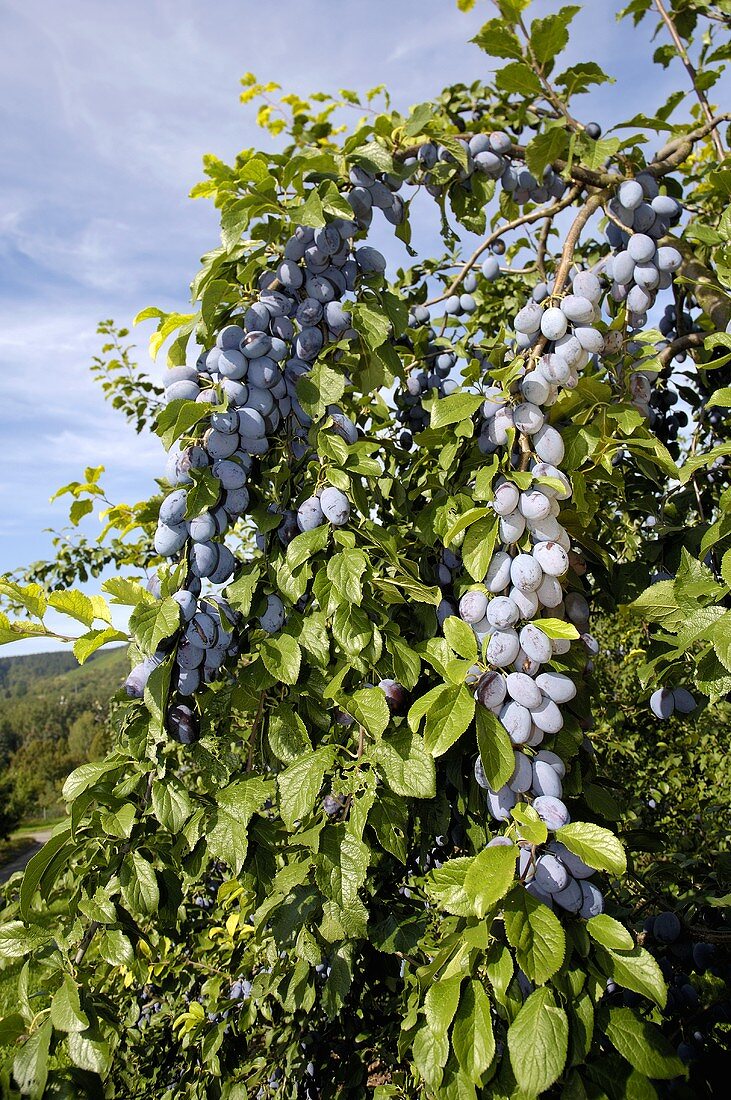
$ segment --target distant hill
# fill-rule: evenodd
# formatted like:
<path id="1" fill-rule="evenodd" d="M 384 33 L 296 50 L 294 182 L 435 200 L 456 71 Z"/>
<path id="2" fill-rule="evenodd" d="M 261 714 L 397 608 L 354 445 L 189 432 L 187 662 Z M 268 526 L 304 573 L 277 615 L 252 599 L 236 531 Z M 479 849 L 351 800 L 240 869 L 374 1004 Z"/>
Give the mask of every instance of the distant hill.
<path id="1" fill-rule="evenodd" d="M 0 658 L 0 707 L 3 700 L 18 700 L 28 695 L 49 697 L 84 695 L 94 696 L 99 699 L 108 700 L 121 685 L 129 669 L 125 646 L 117 646 L 94 653 L 83 666 L 79 665 L 71 651 L 55 651 Z"/>

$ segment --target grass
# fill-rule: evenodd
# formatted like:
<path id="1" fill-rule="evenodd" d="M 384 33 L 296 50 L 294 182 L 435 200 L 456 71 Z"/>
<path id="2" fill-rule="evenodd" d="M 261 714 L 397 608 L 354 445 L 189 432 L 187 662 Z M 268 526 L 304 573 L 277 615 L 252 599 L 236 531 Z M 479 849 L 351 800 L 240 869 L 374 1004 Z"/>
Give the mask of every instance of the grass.
<path id="1" fill-rule="evenodd" d="M 47 818 L 37 818 L 24 822 L 12 835 L 11 839 L 23 837 L 35 832 L 42 830 L 50 830 L 58 824 L 66 820 L 67 814 L 60 814 L 56 815 L 52 815 Z"/>

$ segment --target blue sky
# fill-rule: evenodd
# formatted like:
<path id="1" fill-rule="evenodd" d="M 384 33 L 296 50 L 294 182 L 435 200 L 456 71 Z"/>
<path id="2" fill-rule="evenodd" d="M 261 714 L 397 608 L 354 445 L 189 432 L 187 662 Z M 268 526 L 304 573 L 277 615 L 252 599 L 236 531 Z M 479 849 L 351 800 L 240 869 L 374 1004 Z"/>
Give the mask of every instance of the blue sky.
<path id="1" fill-rule="evenodd" d="M 124 0 L 116 4 L 87 0 L 5 0 L 0 12 L 3 64 L 0 74 L 0 429 L 8 461 L 0 487 L 0 572 L 52 553 L 47 527 L 63 524 L 64 502 L 48 503 L 57 486 L 77 477 L 86 464 L 106 465 L 104 483 L 114 500 L 143 499 L 162 470 L 163 455 L 156 441 L 138 437 L 105 403 L 87 368 L 100 343 L 94 329 L 102 317 L 126 323 L 145 305 L 186 310 L 188 285 L 202 253 L 218 240 L 215 212 L 208 204 L 187 199 L 206 151 L 230 159 L 241 147 L 271 141 L 254 123 L 255 108 L 239 105 L 239 77 L 248 70 L 300 93 L 387 84 L 399 108 L 431 98 L 444 84 L 484 77 L 492 61 L 467 41 L 495 10 L 484 0 L 470 14 L 461 16 L 452 0 L 370 0 L 366 5 L 320 0 L 278 0 L 274 5 L 241 0 Z M 566 61 L 595 59 L 620 80 L 576 101 L 576 113 L 607 126 L 640 111 L 651 113 L 686 77 L 677 62 L 666 72 L 651 64 L 650 25 L 616 24 L 614 1 L 592 0 L 577 19 Z M 147 364 L 148 326 L 134 333 L 140 363 Z M 559 5 L 537 0 L 530 12 L 542 16 Z"/>

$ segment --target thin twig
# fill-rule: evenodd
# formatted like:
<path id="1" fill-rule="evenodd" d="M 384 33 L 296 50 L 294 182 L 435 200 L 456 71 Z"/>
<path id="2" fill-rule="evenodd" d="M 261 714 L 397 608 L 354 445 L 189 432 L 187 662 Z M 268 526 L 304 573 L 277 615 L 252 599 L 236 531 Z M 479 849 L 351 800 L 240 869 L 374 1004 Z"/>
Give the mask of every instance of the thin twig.
<path id="1" fill-rule="evenodd" d="M 483 253 L 487 250 L 506 233 L 522 226 L 545 218 L 552 219 L 561 210 L 571 205 L 581 192 L 583 187 L 577 185 L 573 188 L 561 199 L 549 207 L 541 207 L 519 217 L 492 232 L 478 247 L 468 259 L 443 294 L 427 302 L 426 306 L 434 305 L 448 298 L 460 284 L 465 276 L 472 268 Z"/>
<path id="2" fill-rule="evenodd" d="M 654 5 L 666 26 L 688 75 L 703 112 L 709 124 L 713 122 L 713 115 L 706 94 L 698 85 L 697 73 L 673 20 L 664 5 L 662 0 L 654 0 Z M 711 131 L 711 137 L 718 156 L 719 161 L 724 159 L 725 152 L 721 138 L 717 128 L 713 127 Z"/>

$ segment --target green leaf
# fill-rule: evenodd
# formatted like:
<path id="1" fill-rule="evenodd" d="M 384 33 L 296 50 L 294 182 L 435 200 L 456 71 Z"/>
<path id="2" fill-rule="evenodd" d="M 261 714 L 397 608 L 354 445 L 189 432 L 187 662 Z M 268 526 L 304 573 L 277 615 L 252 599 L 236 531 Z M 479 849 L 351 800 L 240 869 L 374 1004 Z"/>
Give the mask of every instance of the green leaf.
<path id="1" fill-rule="evenodd" d="M 90 628 L 96 617 L 95 609 L 92 601 L 87 595 L 75 590 L 66 590 L 51 593 L 48 598 L 48 604 L 56 610 L 82 623 Z"/>
<path id="2" fill-rule="evenodd" d="M 622 844 L 612 832 L 595 824 L 586 822 L 573 822 L 556 830 L 556 838 L 572 852 L 590 866 L 600 870 L 605 870 L 615 874 L 623 874 L 626 870 L 626 856 Z"/>
<path id="3" fill-rule="evenodd" d="M 277 759 L 286 764 L 291 763 L 307 752 L 311 751 L 312 747 L 305 725 L 301 717 L 289 706 L 282 704 L 270 714 L 267 726 L 267 733 L 270 747 Z"/>
<path id="4" fill-rule="evenodd" d="M 13 1073 L 16 1083 L 22 1094 L 30 1100 L 42 1100 L 48 1076 L 48 1066 L 49 1050 L 53 1029 L 52 1021 L 48 1018 L 26 1041 L 13 1059 Z"/>
<path id="5" fill-rule="evenodd" d="M 325 896 L 336 902 L 341 910 L 347 910 L 354 902 L 359 906 L 358 891 L 365 881 L 370 859 L 370 849 L 365 843 L 340 827 L 324 829 L 320 835 L 320 844 L 316 862 L 316 881 Z"/>
<path id="6" fill-rule="evenodd" d="M 510 779 L 515 769 L 515 760 L 513 748 L 506 730 L 493 712 L 478 704 L 476 708 L 476 728 L 478 749 L 487 781 L 493 790 L 498 790 Z"/>
<path id="7" fill-rule="evenodd" d="M 544 618 L 534 620 L 533 624 L 545 633 L 550 638 L 554 638 L 570 640 L 574 640 L 579 637 L 579 633 L 574 625 L 563 620 L 552 618 Z"/>
<path id="8" fill-rule="evenodd" d="M 394 166 L 392 157 L 386 148 L 377 141 L 372 141 L 359 146 L 349 154 L 349 159 L 369 169 L 378 172 L 392 172 Z"/>
<path id="9" fill-rule="evenodd" d="M 45 613 L 47 605 L 47 599 L 44 591 L 39 584 L 20 585 L 6 577 L 0 577 L 0 595 L 4 595 L 15 604 L 19 604 L 34 618 L 42 619 Z M 59 595 L 57 592 L 52 595 Z"/>
<path id="10" fill-rule="evenodd" d="M 210 852 L 227 863 L 237 876 L 240 872 L 246 857 L 248 846 L 248 826 L 252 817 L 274 793 L 274 783 L 256 776 L 236 781 L 219 792 L 216 799 L 215 823 L 208 834 L 208 847 Z"/>
<path id="11" fill-rule="evenodd" d="M 324 361 L 320 360 L 312 366 L 311 370 L 297 381 L 297 395 L 304 411 L 315 420 L 321 419 L 324 415 L 328 405 L 338 403 L 342 397 L 345 387 L 345 379 L 343 373 L 327 365 Z"/>
<path id="12" fill-rule="evenodd" d="M 62 795 L 65 801 L 69 802 L 73 801 L 91 786 L 108 773 L 121 770 L 126 764 L 125 759 L 118 755 L 112 755 L 101 761 L 95 761 L 82 765 L 73 771 L 66 780 L 62 789 Z"/>
<path id="13" fill-rule="evenodd" d="M 177 632 L 180 626 L 180 605 L 170 596 L 151 605 L 146 603 L 139 604 L 132 613 L 129 621 L 130 629 L 144 651 L 150 654 L 154 653 L 162 640 L 170 637 Z"/>
<path id="14" fill-rule="evenodd" d="M 425 734 L 425 747 L 435 757 L 441 756 L 455 743 L 468 727 L 475 713 L 475 699 L 466 687 L 462 685 L 445 685 L 437 699 L 431 705 L 426 715 Z"/>
<path id="15" fill-rule="evenodd" d="M 605 914 L 599 914 L 588 921 L 586 926 L 590 936 L 599 944 L 606 947 L 619 950 L 634 950 L 635 942 L 631 934 L 620 922 Z"/>
<path id="16" fill-rule="evenodd" d="M 404 729 L 381 740 L 370 748 L 368 755 L 378 766 L 391 790 L 401 796 L 427 799 L 434 798 L 436 793 L 436 775 L 434 757 L 426 750 L 422 738 Z"/>
<path id="17" fill-rule="evenodd" d="M 452 1032 L 452 1046 L 460 1066 L 474 1084 L 479 1084 L 482 1076 L 490 1066 L 495 1055 L 495 1043 L 492 1025 L 490 1000 L 482 984 L 475 980 L 469 980 L 463 989 Z"/>
<path id="18" fill-rule="evenodd" d="M 530 66 L 521 60 L 510 63 L 495 73 L 495 83 L 499 90 L 508 94 L 515 94 L 527 97 L 536 97 L 542 95 L 542 88 L 539 78 Z"/>
<path id="19" fill-rule="evenodd" d="M 685 1074 L 685 1067 L 660 1029 L 648 1021 L 644 1020 L 628 1007 L 610 1008 L 606 1033 L 612 1043 L 619 1052 L 635 1069 L 648 1078 L 668 1080 Z"/>
<path id="20" fill-rule="evenodd" d="M 351 309 L 352 326 L 362 337 L 367 347 L 372 351 L 382 346 L 389 337 L 391 330 L 391 323 L 383 312 L 364 304 L 357 304 Z"/>
<path id="21" fill-rule="evenodd" d="M 32 903 L 44 874 L 52 861 L 68 841 L 71 824 L 69 820 L 58 832 L 54 834 L 30 860 L 26 866 L 20 888 L 19 904 L 21 914 L 26 920 L 30 918 Z"/>
<path id="22" fill-rule="evenodd" d="M 708 399 L 706 403 L 706 407 L 714 406 L 727 407 L 725 408 L 731 407 L 731 387 L 722 387 L 714 392 Z"/>
<path id="23" fill-rule="evenodd" d="M 425 888 L 430 900 L 440 908 L 457 916 L 474 917 L 473 905 L 464 888 L 465 876 L 472 863 L 472 859 L 468 857 L 458 857 L 449 860 L 440 868 L 436 869 L 428 874 L 425 881 Z"/>
<path id="24" fill-rule="evenodd" d="M 287 562 L 292 572 L 327 546 L 330 535 L 330 526 L 327 522 L 309 531 L 303 532 L 294 538 L 287 549 Z"/>
<path id="25" fill-rule="evenodd" d="M 584 93 L 590 86 L 606 83 L 614 83 L 613 79 L 608 76 L 596 62 L 583 62 L 572 66 L 554 78 L 555 83 L 565 89 L 566 98 L 570 99 L 574 95 Z"/>
<path id="26" fill-rule="evenodd" d="M 530 994 L 508 1029 L 508 1049 L 513 1072 L 520 1088 L 531 1097 L 537 1096 L 549 1088 L 559 1078 L 565 1065 L 568 1048 L 568 1021 L 565 1011 L 557 1006 L 553 994 L 544 987 Z"/>
<path id="27" fill-rule="evenodd" d="M 427 990 L 424 1001 L 424 1010 L 428 1025 L 433 1034 L 437 1036 L 446 1035 L 457 1009 L 460 997 L 461 976 L 455 976 L 437 981 L 432 983 Z"/>
<path id="28" fill-rule="evenodd" d="M 483 582 L 493 552 L 498 533 L 498 525 L 499 521 L 497 515 L 493 514 L 471 525 L 467 531 L 461 549 L 462 562 L 472 579 L 479 582 Z"/>
<path id="29" fill-rule="evenodd" d="M 0 612 L 0 645 L 12 643 L 26 638 L 52 636 L 51 632 L 43 625 L 25 621 L 10 620 L 6 614 Z"/>
<path id="30" fill-rule="evenodd" d="M 188 792 L 181 782 L 175 776 L 167 775 L 164 781 L 154 780 L 152 785 L 151 798 L 152 808 L 157 819 L 163 827 L 173 834 L 179 833 L 192 813 L 193 807 Z"/>
<path id="31" fill-rule="evenodd" d="M 189 469 L 189 475 L 192 480 L 192 485 L 187 488 L 185 517 L 189 519 L 199 516 L 205 511 L 214 507 L 221 497 L 221 487 L 220 483 L 213 473 L 212 469 L 205 467 L 200 469 L 194 468 Z"/>
<path id="32" fill-rule="evenodd" d="M 544 844 L 547 840 L 548 832 L 546 825 L 539 817 L 535 809 L 526 803 L 518 802 L 512 811 L 513 822 L 517 823 L 519 836 L 530 843 L 536 845 Z"/>
<path id="33" fill-rule="evenodd" d="M 477 645 L 475 635 L 471 627 L 457 616 L 450 616 L 444 621 L 443 630 L 446 639 L 451 648 L 463 658 L 473 663 L 477 660 Z"/>
<path id="34" fill-rule="evenodd" d="M 347 549 L 329 558 L 326 569 L 327 575 L 336 590 L 342 598 L 358 605 L 362 602 L 362 586 L 361 579 L 367 567 L 367 560 L 364 553 L 357 549 Z"/>
<path id="35" fill-rule="evenodd" d="M 568 151 L 568 136 L 562 125 L 542 131 L 527 144 L 525 157 L 527 166 L 536 178 L 540 179 L 545 168 L 559 158 L 563 159 Z"/>
<path id="36" fill-rule="evenodd" d="M 259 567 L 255 565 L 247 568 L 237 576 L 236 580 L 228 585 L 225 590 L 226 599 L 234 610 L 241 612 L 244 616 L 248 616 L 250 612 L 254 593 L 260 574 Z"/>
<path id="37" fill-rule="evenodd" d="M 125 856 L 120 872 L 121 895 L 124 903 L 133 915 L 142 914 L 148 915 L 156 912 L 159 905 L 159 891 L 156 874 L 152 866 L 139 852 L 133 851 Z"/>
<path id="38" fill-rule="evenodd" d="M 260 645 L 260 654 L 266 668 L 277 680 L 290 685 L 295 684 L 298 678 L 301 664 L 301 650 L 297 641 L 289 635 L 278 635 L 280 636 L 264 639 Z"/>
<path id="39" fill-rule="evenodd" d="M 73 646 L 73 653 L 81 665 L 97 650 L 108 643 L 116 641 L 129 641 L 128 637 L 125 633 L 110 627 L 103 629 L 91 630 L 76 640 Z"/>
<path id="40" fill-rule="evenodd" d="M 128 839 L 131 834 L 137 809 L 133 803 L 126 803 L 113 812 L 101 814 L 100 821 L 103 830 L 107 835 L 120 839 Z"/>
<path id="41" fill-rule="evenodd" d="M 322 785 L 325 773 L 334 760 L 335 748 L 331 746 L 324 746 L 296 761 L 277 776 L 277 783 L 279 788 L 281 817 L 288 829 L 292 829 L 297 821 L 305 817 L 311 812 Z"/>
<path id="42" fill-rule="evenodd" d="M 54 1027 L 58 1030 L 66 1032 L 78 1032 L 86 1030 L 89 1026 L 89 1020 L 85 1013 L 81 1010 L 78 987 L 69 975 L 65 975 L 61 985 L 52 997 L 50 1017 Z"/>
<path id="43" fill-rule="evenodd" d="M 68 1042 L 69 1054 L 74 1065 L 91 1073 L 97 1074 L 104 1078 L 109 1070 L 112 1056 L 109 1045 L 98 1030 L 82 1033 L 73 1033 L 69 1035 Z"/>
<path id="44" fill-rule="evenodd" d="M 508 27 L 503 19 L 495 18 L 486 22 L 475 37 L 471 40 L 490 56 L 517 59 L 521 59 L 523 55 L 522 46 L 514 32 Z"/>
<path id="45" fill-rule="evenodd" d="M 491 847 L 486 847 L 473 859 L 472 864 L 465 876 L 464 885 L 465 893 L 473 902 L 475 915 L 481 918 L 502 898 L 507 894 L 515 879 L 515 867 L 519 852 L 517 845 L 502 845 Z"/>
<path id="46" fill-rule="evenodd" d="M 597 958 L 605 974 L 622 986 L 655 1001 L 663 1009 L 667 999 L 666 985 L 656 960 L 644 949 L 637 947 L 630 951 L 617 951 L 609 948 L 597 947 Z"/>
<path id="47" fill-rule="evenodd" d="M 549 62 L 567 46 L 569 40 L 568 27 L 573 18 L 581 9 L 577 6 L 565 6 L 556 13 L 541 19 L 536 19 L 532 22 L 530 30 L 530 43 L 533 54 L 537 62 L 542 66 Z"/>
<path id="48" fill-rule="evenodd" d="M 481 406 L 484 402 L 484 397 L 466 393 L 459 392 L 443 398 L 435 400 L 432 406 L 430 423 L 432 429 L 437 429 L 469 419 Z"/>
<path id="49" fill-rule="evenodd" d="M 156 423 L 156 432 L 161 439 L 166 450 L 170 450 L 174 442 L 182 437 L 190 434 L 192 428 L 201 421 L 210 417 L 213 407 L 207 403 L 179 399 L 170 402 L 159 411 Z"/>
<path id="50" fill-rule="evenodd" d="M 0 958 L 16 961 L 33 950 L 40 945 L 46 943 L 49 938 L 49 934 L 37 926 L 26 926 L 20 921 L 7 921 L 0 925 Z"/>
<path id="51" fill-rule="evenodd" d="M 390 713 L 384 692 L 381 688 L 374 687 L 361 689 L 350 696 L 344 696 L 341 701 L 346 711 L 376 739 L 380 738 L 386 729 L 390 721 Z"/>
<path id="52" fill-rule="evenodd" d="M 508 940 L 515 949 L 518 964 L 528 977 L 541 986 L 559 970 L 564 960 L 566 944 L 563 928 L 551 910 L 527 892 L 520 884 L 514 888 L 508 896 L 504 908 L 505 929 Z"/>

